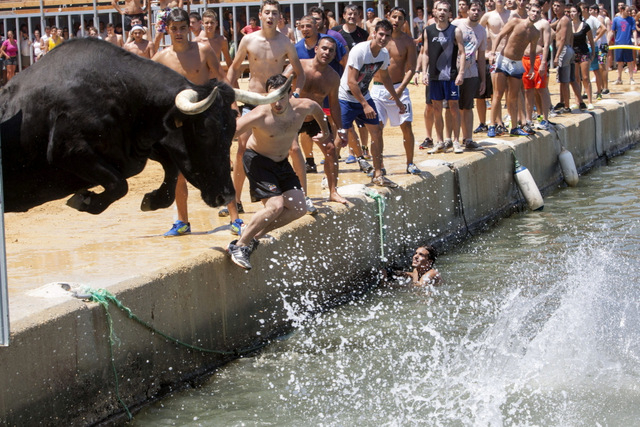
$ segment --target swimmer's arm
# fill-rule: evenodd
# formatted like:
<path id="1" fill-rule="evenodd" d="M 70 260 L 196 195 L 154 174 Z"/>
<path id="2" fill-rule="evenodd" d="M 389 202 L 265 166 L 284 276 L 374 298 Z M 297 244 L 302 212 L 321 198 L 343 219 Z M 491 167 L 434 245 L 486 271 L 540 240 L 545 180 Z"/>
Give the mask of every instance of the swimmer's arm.
<path id="1" fill-rule="evenodd" d="M 423 275 L 420 279 L 419 284 L 423 286 L 440 286 L 444 282 L 440 274 L 437 270 L 433 269 Z"/>
<path id="2" fill-rule="evenodd" d="M 243 37 L 239 44 L 238 50 L 234 59 L 231 65 L 229 66 L 227 74 L 227 80 L 231 86 L 237 88 L 239 87 L 237 81 L 240 76 L 242 72 L 243 67 L 242 63 L 247 57 L 248 52 L 247 49 L 247 45 L 252 37 L 250 36 Z"/>

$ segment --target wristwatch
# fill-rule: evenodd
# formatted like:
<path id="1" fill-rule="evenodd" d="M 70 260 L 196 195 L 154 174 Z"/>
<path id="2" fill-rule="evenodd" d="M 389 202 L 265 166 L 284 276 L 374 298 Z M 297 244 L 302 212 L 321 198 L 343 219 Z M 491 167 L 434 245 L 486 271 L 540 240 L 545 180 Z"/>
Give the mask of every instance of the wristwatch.
<path id="1" fill-rule="evenodd" d="M 296 98 L 299 98 L 300 97 L 299 93 L 295 92 L 293 92 L 292 96 Z"/>

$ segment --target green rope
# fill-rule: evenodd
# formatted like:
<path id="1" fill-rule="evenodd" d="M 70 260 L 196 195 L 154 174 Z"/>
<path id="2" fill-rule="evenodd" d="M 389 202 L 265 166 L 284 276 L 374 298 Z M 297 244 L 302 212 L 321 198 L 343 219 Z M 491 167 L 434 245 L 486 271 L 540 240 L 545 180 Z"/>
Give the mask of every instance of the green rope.
<path id="1" fill-rule="evenodd" d="M 381 259 L 385 261 L 385 256 L 384 247 L 385 237 L 384 218 L 383 214 L 386 208 L 385 198 L 379 193 L 372 189 L 367 189 L 365 194 L 372 199 L 377 202 L 377 211 L 376 216 L 378 216 L 379 222 L 380 249 L 381 253 Z"/>
<path id="2" fill-rule="evenodd" d="M 83 297 L 99 304 L 105 309 L 109 331 L 109 351 L 112 369 L 114 374 L 116 397 L 118 401 L 124 408 L 130 421 L 133 418 L 127 406 L 120 397 L 119 383 L 113 350 L 113 345 L 118 341 L 113 329 L 113 321 L 109 309 L 110 302 L 112 303 L 130 318 L 143 326 L 152 332 L 159 335 L 172 342 L 181 346 L 204 353 L 208 353 L 224 355 L 238 355 L 252 352 L 264 346 L 263 344 L 258 345 L 250 348 L 234 351 L 213 350 L 186 343 L 170 336 L 154 327 L 134 314 L 131 309 L 123 305 L 121 301 L 114 295 L 105 289 L 94 289 L 87 287 L 82 288 L 83 295 L 79 297 Z"/>

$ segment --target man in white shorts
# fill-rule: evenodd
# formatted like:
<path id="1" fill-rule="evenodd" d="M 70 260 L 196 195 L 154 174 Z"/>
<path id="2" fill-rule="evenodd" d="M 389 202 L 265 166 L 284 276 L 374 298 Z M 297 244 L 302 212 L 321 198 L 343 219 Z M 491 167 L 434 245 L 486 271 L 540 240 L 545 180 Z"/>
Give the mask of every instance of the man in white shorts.
<path id="1" fill-rule="evenodd" d="M 387 69 L 397 95 L 406 109 L 405 113 L 400 113 L 398 106 L 384 86 L 382 81 L 378 75 L 374 76 L 373 86 L 371 90 L 371 96 L 376 106 L 380 123 L 383 128 L 388 120 L 393 127 L 401 126 L 407 162 L 406 172 L 410 174 L 420 174 L 421 172 L 413 162 L 415 140 L 412 128 L 413 114 L 411 102 L 407 86 L 413 77 L 416 68 L 417 58 L 414 40 L 407 34 L 402 31 L 406 18 L 406 12 L 401 7 L 394 7 L 389 14 L 389 21 L 393 27 L 391 39 L 386 47 L 390 56 L 390 62 Z"/>

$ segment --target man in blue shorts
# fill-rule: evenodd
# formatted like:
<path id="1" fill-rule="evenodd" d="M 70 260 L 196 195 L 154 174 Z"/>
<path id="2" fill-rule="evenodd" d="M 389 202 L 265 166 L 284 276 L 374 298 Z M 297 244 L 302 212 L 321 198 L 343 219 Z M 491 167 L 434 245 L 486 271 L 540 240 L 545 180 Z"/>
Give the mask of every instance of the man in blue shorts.
<path id="1" fill-rule="evenodd" d="M 620 15 L 614 18 L 611 29 L 615 36 L 615 45 L 637 45 L 637 33 L 634 19 L 629 16 L 629 7 L 624 4 L 620 6 Z M 616 49 L 614 54 L 618 69 L 618 80 L 613 84 L 622 85 L 622 74 L 625 62 L 628 68 L 630 79 L 630 84 L 635 84 L 633 76 L 635 65 L 633 59 L 633 52 L 629 49 Z"/>
<path id="2" fill-rule="evenodd" d="M 452 117 L 451 124 L 452 129 L 444 129 L 448 137 L 453 130 L 453 146 L 455 150 L 462 150 L 459 141 L 460 128 L 459 91 L 459 86 L 463 83 L 466 58 L 462 34 L 459 28 L 450 24 L 448 19 L 450 11 L 450 5 L 445 2 L 438 2 L 434 14 L 436 22 L 425 28 L 426 39 L 424 40 L 426 53 L 423 57 L 423 70 L 427 70 L 423 78 L 424 83 L 429 86 L 429 91 L 434 113 L 434 121 L 437 141 L 428 153 L 433 154 L 446 151 L 452 144 L 451 140 L 444 140 L 443 133 L 444 123 L 442 114 L 443 100 L 447 100 Z"/>
<path id="3" fill-rule="evenodd" d="M 381 186 L 396 188 L 396 184 L 383 175 L 382 167 L 383 137 L 375 104 L 369 92 L 369 86 L 376 72 L 398 107 L 400 114 L 404 114 L 406 109 L 397 95 L 387 69 L 390 57 L 385 47 L 391 39 L 393 29 L 389 21 L 384 20 L 377 23 L 371 40 L 360 43 L 354 46 L 349 55 L 346 69 L 341 78 L 339 94 L 342 117 L 342 127 L 347 130 L 353 127 L 353 121 L 357 118 L 363 121 L 372 138 L 371 145 L 374 168 L 372 183 Z"/>

